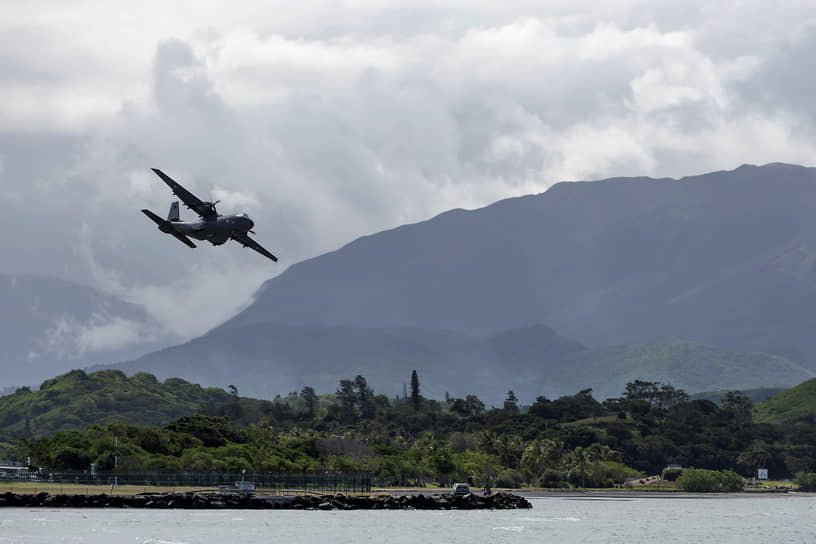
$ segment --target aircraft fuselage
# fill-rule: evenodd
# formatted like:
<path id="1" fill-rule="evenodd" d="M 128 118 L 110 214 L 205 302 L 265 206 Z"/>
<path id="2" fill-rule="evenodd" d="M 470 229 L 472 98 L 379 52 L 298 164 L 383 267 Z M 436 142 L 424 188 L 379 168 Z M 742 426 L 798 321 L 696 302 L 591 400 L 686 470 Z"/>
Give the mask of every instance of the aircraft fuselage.
<path id="1" fill-rule="evenodd" d="M 181 221 L 171 221 L 166 224 L 179 233 L 203 241 L 208 241 L 214 245 L 219 245 L 223 244 L 236 234 L 245 234 L 253 228 L 254 222 L 244 213 L 232 215 L 220 215 L 216 217 L 210 217 L 191 222 Z"/>

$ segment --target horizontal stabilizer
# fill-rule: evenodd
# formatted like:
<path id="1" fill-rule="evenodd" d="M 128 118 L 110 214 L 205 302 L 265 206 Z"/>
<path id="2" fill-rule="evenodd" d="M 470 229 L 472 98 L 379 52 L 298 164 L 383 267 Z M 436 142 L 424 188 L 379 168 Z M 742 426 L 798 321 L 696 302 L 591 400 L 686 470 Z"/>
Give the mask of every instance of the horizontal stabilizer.
<path id="1" fill-rule="evenodd" d="M 148 217 L 161 227 L 167 226 L 168 222 L 149 210 L 145 209 L 140 210 Z"/>
<path id="2" fill-rule="evenodd" d="M 171 223 L 163 219 L 147 209 L 142 209 L 141 211 L 158 225 L 161 231 L 172 235 L 190 248 L 196 248 L 197 246 L 188 238 L 174 229 Z"/>

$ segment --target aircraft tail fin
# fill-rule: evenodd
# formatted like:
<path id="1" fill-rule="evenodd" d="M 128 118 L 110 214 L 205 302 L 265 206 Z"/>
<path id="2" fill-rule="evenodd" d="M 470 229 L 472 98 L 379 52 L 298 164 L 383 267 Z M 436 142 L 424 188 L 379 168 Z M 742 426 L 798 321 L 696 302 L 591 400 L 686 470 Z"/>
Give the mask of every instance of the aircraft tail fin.
<path id="1" fill-rule="evenodd" d="M 176 222 L 180 220 L 179 201 L 175 201 L 171 203 L 171 204 L 167 219 L 167 221 L 172 222 Z"/>

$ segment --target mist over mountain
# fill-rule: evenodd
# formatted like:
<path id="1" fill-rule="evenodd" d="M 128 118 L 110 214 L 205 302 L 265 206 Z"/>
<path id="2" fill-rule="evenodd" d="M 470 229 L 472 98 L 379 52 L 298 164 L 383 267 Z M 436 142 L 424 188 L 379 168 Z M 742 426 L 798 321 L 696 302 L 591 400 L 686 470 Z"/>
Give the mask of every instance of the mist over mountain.
<path id="1" fill-rule="evenodd" d="M 253 324 L 318 326 L 399 327 L 451 330 L 482 337 L 543 322 L 567 337 L 590 346 L 651 343 L 671 336 L 737 350 L 776 353 L 812 369 L 816 364 L 816 246 L 816 169 L 783 164 L 759 166 L 749 166 L 680 179 L 618 178 L 595 182 L 557 184 L 544 193 L 505 200 L 475 211 L 452 210 L 424 222 L 404 226 L 357 239 L 338 250 L 297 264 L 262 286 L 253 304 L 210 334 Z"/>
<path id="2" fill-rule="evenodd" d="M 410 382 L 412 369 L 419 373 L 422 395 L 442 399 L 446 393 L 458 398 L 472 393 L 499 407 L 511 388 L 522 402 L 531 403 L 539 395 L 555 398 L 591 387 L 597 399 L 621 396 L 627 382 L 637 379 L 660 381 L 693 392 L 715 389 L 750 389 L 768 385 L 791 386 L 811 378 L 816 374 L 778 356 L 759 353 L 741 353 L 681 340 L 668 340 L 646 345 L 619 345 L 591 349 L 563 337 L 544 325 L 506 331 L 485 339 L 471 337 L 459 332 L 400 328 L 365 328 L 342 326 L 287 326 L 255 324 L 214 332 L 178 346 L 152 353 L 133 361 L 108 366 L 130 373 L 149 372 L 161 379 L 177 377 L 206 386 L 226 387 L 233 384 L 245 395 L 270 399 L 311 385 L 320 393 L 336 391 L 340 379 L 363 375 L 377 394 L 399 395 Z"/>
<path id="3" fill-rule="evenodd" d="M 88 287 L 56 279 L 27 275 L 0 275 L 0 346 L 0 387 L 20 385 L 38 385 L 41 381 L 71 369 L 114 360 L 129 359 L 179 340 L 147 315 L 143 308 Z"/>

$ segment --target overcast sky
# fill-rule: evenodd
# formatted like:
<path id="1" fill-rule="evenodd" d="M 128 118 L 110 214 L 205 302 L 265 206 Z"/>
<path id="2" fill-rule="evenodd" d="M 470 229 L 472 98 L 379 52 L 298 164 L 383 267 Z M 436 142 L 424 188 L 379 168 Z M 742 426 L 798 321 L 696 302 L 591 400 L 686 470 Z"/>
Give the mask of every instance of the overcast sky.
<path id="1" fill-rule="evenodd" d="M 221 322 L 247 303 L 260 283 L 298 261 L 334 249 L 359 236 L 427 218 L 450 208 L 475 208 L 505 197 L 541 192 L 557 181 L 640 175 L 676 177 L 775 161 L 812 165 L 816 141 L 816 92 L 812 60 L 816 51 L 816 9 L 810 1 L 755 2 L 555 1 L 506 2 L 401 0 L 329 2 L 1 2 L 0 11 L 0 272 L 41 274 L 77 281 L 145 304 L 178 333 L 190 338 Z M 191 250 L 156 229 L 138 210 L 145 207 L 166 215 L 171 192 L 148 170 L 159 167 L 202 198 L 221 198 L 220 213 L 246 211 L 256 222 L 257 240 L 282 259 L 277 265 L 234 243 Z"/>

